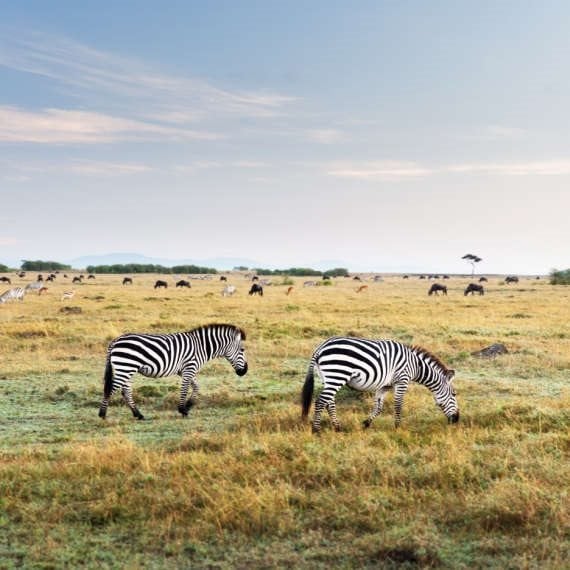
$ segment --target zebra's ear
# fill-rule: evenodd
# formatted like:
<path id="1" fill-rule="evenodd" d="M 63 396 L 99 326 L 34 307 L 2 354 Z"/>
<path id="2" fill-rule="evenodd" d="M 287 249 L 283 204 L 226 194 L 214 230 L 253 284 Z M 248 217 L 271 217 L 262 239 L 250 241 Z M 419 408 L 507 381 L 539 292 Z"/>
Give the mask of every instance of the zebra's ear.
<path id="1" fill-rule="evenodd" d="M 447 371 L 447 378 L 448 382 L 452 382 L 455 376 L 455 370 L 451 369 Z"/>

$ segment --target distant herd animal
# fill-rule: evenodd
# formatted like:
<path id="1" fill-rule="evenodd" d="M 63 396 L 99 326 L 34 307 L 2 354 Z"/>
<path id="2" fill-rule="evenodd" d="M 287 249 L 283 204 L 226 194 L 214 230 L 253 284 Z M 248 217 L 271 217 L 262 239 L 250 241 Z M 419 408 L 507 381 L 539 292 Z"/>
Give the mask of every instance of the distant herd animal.
<path id="1" fill-rule="evenodd" d="M 480 296 L 484 295 L 484 287 L 481 285 L 473 283 L 470 283 L 466 288 L 464 292 L 464 296 L 466 296 L 469 294 L 473 295 L 477 292 Z"/>
<path id="2" fill-rule="evenodd" d="M 447 286 L 439 284 L 440 283 L 433 283 L 428 292 L 428 296 L 433 294 L 438 295 L 440 291 L 442 294 L 447 296 Z"/>
<path id="3" fill-rule="evenodd" d="M 256 283 L 253 283 L 249 291 L 250 296 L 254 295 L 258 295 L 263 296 L 263 288 L 260 284 Z"/>

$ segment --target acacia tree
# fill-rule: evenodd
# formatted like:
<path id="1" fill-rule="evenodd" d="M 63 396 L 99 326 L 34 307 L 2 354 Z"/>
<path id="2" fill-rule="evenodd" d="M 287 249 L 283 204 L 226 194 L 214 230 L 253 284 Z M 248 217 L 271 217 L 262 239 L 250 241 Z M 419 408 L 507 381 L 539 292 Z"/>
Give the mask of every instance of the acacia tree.
<path id="1" fill-rule="evenodd" d="M 475 264 L 481 262 L 483 258 L 481 258 L 476 255 L 469 253 L 461 257 L 471 264 L 472 268 L 472 277 L 474 276 L 475 268 Z"/>

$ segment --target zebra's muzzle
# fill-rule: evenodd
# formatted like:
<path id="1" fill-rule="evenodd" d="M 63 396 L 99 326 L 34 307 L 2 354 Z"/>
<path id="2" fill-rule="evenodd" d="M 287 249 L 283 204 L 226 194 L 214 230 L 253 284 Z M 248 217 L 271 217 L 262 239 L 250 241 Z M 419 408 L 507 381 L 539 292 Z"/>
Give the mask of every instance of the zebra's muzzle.
<path id="1" fill-rule="evenodd" d="M 450 424 L 454 424 L 459 422 L 459 418 L 460 416 L 459 411 L 454 414 L 448 417 L 448 423 Z"/>
<path id="2" fill-rule="evenodd" d="M 235 371 L 238 376 L 243 376 L 247 373 L 248 369 L 248 367 L 247 363 L 246 363 L 243 368 L 236 368 Z"/>

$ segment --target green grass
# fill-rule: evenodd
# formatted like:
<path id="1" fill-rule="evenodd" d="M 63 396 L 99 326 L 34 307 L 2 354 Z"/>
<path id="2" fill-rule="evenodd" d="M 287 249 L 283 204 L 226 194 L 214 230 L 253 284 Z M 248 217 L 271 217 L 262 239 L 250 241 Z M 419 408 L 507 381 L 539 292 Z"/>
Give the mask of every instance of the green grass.
<path id="1" fill-rule="evenodd" d="M 267 287 L 263 299 L 247 297 L 247 282 L 238 281 L 237 297 L 221 299 L 219 282 L 195 282 L 191 291 L 153 292 L 153 276 L 136 277 L 132 288 L 121 288 L 122 276 L 102 278 L 80 287 L 72 303 L 60 303 L 57 282 L 50 297 L 28 297 L 24 303 L 0 306 L 1 367 L 0 378 L 0 568 L 447 568 L 564 568 L 570 558 L 568 509 L 570 390 L 570 291 L 541 282 L 523 281 L 519 291 L 489 283 L 485 298 L 463 298 L 464 281 L 451 279 L 448 298 L 427 297 L 427 283 L 388 278 L 357 295 L 351 280 L 336 279 L 330 287 L 303 290 L 300 278 L 292 295 L 286 296 L 284 287 Z M 372 404 L 371 395 L 342 390 L 336 408 L 344 431 L 335 434 L 326 418 L 318 437 L 300 419 L 299 394 L 312 350 L 327 336 L 346 333 L 392 338 L 425 346 L 455 368 L 462 422 L 449 427 L 426 389 L 413 385 L 406 397 L 401 429 L 394 430 L 392 401 L 389 395 L 383 415 L 366 432 L 360 427 Z M 97 417 L 107 343 L 123 331 L 179 331 L 212 321 L 234 322 L 246 329 L 250 373 L 239 379 L 225 361 L 210 362 L 199 375 L 201 398 L 185 420 L 176 411 L 179 382 L 176 377 L 155 380 L 136 376 L 133 395 L 148 420 L 138 423 L 116 397 L 104 422 Z M 504 342 L 510 352 L 491 361 L 473 357 L 470 353 L 494 342 Z M 81 314 L 61 313 L 62 306 L 80 306 Z"/>

